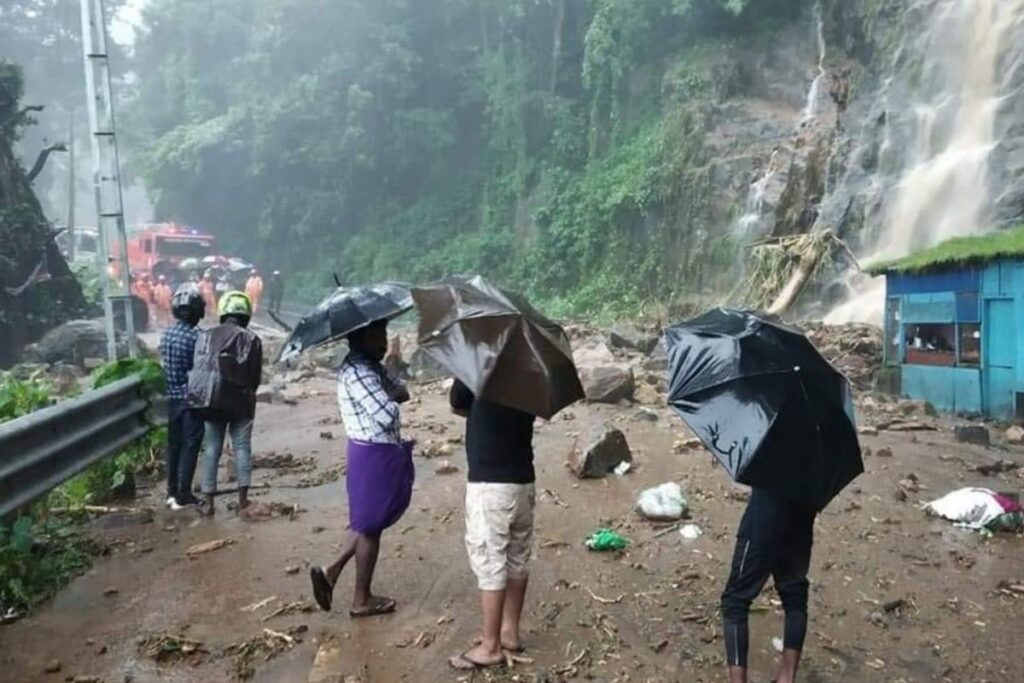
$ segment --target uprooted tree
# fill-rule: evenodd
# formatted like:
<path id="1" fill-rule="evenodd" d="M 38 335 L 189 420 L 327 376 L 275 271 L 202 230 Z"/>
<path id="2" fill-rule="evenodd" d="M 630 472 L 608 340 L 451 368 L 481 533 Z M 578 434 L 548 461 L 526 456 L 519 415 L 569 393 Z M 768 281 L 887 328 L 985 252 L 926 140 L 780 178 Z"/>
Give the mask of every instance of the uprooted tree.
<path id="1" fill-rule="evenodd" d="M 734 299 L 742 292 L 739 303 L 774 315 L 784 315 L 792 308 L 803 291 L 825 267 L 838 259 L 849 259 L 855 267 L 859 267 L 848 246 L 831 231 L 821 230 L 791 236 L 770 238 L 750 245 L 747 261 L 747 275 L 729 298 Z"/>
<path id="2" fill-rule="evenodd" d="M 56 245 L 54 230 L 45 217 L 28 175 L 15 155 L 14 146 L 20 129 L 33 123 L 30 113 L 40 111 L 40 107 L 21 107 L 20 101 L 23 89 L 22 73 L 16 65 L 0 61 L 0 369 L 17 362 L 21 349 L 53 327 L 86 312 L 87 306 L 79 284 Z M 52 146 L 41 152 L 33 168 L 37 174 L 47 156 L 60 148 Z"/>

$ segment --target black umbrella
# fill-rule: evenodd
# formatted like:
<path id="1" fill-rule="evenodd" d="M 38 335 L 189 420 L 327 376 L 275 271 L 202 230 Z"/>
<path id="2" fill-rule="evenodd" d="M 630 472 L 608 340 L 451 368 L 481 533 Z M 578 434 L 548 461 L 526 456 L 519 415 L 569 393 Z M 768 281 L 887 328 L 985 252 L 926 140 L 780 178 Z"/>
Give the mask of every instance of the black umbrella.
<path id="1" fill-rule="evenodd" d="M 669 354 L 669 403 L 737 482 L 771 490 L 821 510 L 863 470 L 848 380 L 818 352 L 800 331 L 749 312 L 716 309 L 667 330 L 664 341 Z"/>
<path id="2" fill-rule="evenodd" d="M 412 302 L 409 286 L 397 283 L 383 283 L 362 287 L 340 287 L 302 318 L 281 350 L 278 361 L 286 361 L 311 348 L 340 339 L 352 332 L 380 320 L 390 320 L 412 309 Z"/>
<path id="3" fill-rule="evenodd" d="M 419 347 L 446 368 L 479 397 L 549 419 L 564 407 L 582 398 L 584 394 L 576 371 L 568 338 L 563 329 L 536 311 L 519 295 L 499 289 L 478 276 L 470 278 L 453 278 L 412 290 L 412 295 L 420 315 Z"/>

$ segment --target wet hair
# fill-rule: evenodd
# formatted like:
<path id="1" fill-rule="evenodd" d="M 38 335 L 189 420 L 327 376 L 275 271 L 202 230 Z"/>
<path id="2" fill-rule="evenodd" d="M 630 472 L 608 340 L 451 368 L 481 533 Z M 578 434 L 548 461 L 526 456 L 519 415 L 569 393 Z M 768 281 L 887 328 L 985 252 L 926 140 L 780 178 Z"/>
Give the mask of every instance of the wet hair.
<path id="1" fill-rule="evenodd" d="M 229 321 L 233 322 L 243 328 L 247 328 L 250 322 L 251 318 L 250 316 L 238 314 L 228 314 L 220 316 L 221 325 Z"/>
<path id="2" fill-rule="evenodd" d="M 347 335 L 350 348 L 358 350 L 365 350 L 366 340 L 370 334 L 387 328 L 387 320 L 380 320 L 355 330 Z"/>

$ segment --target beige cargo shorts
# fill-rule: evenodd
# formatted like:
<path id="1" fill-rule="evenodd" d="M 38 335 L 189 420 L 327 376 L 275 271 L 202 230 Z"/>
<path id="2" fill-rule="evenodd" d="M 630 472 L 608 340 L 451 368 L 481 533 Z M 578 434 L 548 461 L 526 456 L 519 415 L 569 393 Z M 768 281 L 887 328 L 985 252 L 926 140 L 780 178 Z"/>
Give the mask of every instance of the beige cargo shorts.
<path id="1" fill-rule="evenodd" d="M 479 590 L 504 590 L 508 580 L 528 578 L 528 565 L 532 552 L 535 501 L 535 484 L 474 483 L 467 484 L 466 501 L 466 545 L 471 567 L 477 579 Z"/>

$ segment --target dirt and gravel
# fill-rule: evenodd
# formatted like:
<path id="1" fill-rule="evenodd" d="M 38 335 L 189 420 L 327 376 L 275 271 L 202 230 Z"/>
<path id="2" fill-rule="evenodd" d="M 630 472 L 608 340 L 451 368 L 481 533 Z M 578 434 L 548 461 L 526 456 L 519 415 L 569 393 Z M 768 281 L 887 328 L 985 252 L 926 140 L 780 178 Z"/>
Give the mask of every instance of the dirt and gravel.
<path id="1" fill-rule="evenodd" d="M 153 509 L 153 514 L 125 511 L 96 517 L 90 529 L 111 551 L 51 601 L 14 625 L 0 628 L 0 681 L 168 682 L 249 680 L 306 683 L 471 680 L 447 669 L 447 658 L 469 648 L 478 629 L 475 588 L 461 542 L 465 465 L 460 421 L 449 415 L 440 383 L 418 385 L 404 415 L 407 435 L 420 440 L 414 501 L 404 519 L 384 536 L 376 589 L 400 601 L 396 615 L 352 622 L 343 606 L 354 577 L 342 575 L 333 614 L 313 611 L 307 568 L 333 556 L 346 526 L 343 428 L 338 421 L 332 381 L 322 372 L 308 373 L 286 389 L 291 400 L 259 405 L 254 444 L 258 466 L 254 473 L 257 514 L 243 520 L 222 501 L 214 519 L 162 508 L 159 484 L 145 491 L 132 507 Z M 747 492 L 727 479 L 663 403 L 641 406 L 579 404 L 537 428 L 538 496 L 536 554 L 525 624 L 526 654 L 506 668 L 476 675 L 476 681 L 627 681 L 649 683 L 725 681 L 717 604 Z M 994 442 L 989 448 L 955 441 L 956 418 L 934 417 L 928 407 L 861 393 L 858 404 L 867 471 L 819 517 L 812 573 L 811 622 L 803 681 L 980 682 L 1024 681 L 1024 538 L 1001 533 L 990 539 L 923 514 L 921 504 L 956 488 L 975 484 L 1018 495 L 1024 486 L 1024 450 L 1004 442 L 1004 426 L 989 425 Z M 565 465 L 575 440 L 608 422 L 623 430 L 634 455 L 632 471 L 595 480 L 577 480 Z M 687 541 L 671 526 L 644 521 L 634 510 L 639 491 L 670 481 L 680 482 L 702 537 Z M 780 603 L 769 589 L 757 603 L 751 626 L 753 681 L 769 681 L 776 637 L 781 635 Z M 612 527 L 631 541 L 623 553 L 592 553 L 582 543 L 598 527 Z M 852 342 L 832 344 L 852 357 L 881 347 Z"/>

